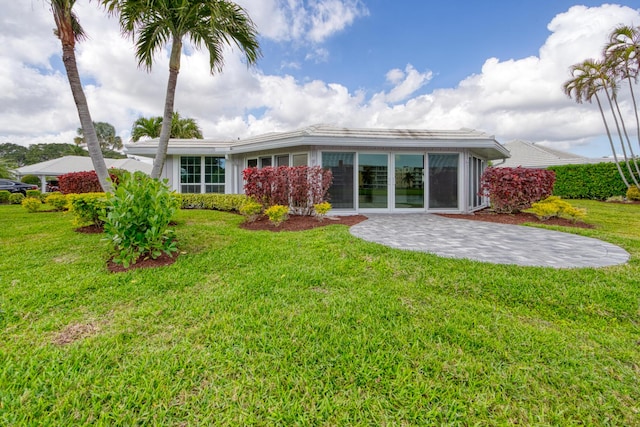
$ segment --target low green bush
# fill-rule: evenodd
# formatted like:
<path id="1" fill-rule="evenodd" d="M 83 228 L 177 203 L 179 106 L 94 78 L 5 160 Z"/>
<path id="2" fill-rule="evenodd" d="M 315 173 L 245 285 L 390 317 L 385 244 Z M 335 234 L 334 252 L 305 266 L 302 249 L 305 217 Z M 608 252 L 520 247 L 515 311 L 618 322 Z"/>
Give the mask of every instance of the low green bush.
<path id="1" fill-rule="evenodd" d="M 41 182 L 40 178 L 34 175 L 25 175 L 19 180 L 22 182 L 28 184 L 35 185 L 39 185 L 42 183 Z"/>
<path id="2" fill-rule="evenodd" d="M 182 194 L 176 195 L 180 200 L 180 207 L 183 209 L 207 209 L 223 211 L 232 211 L 239 212 L 242 205 L 246 203 L 248 199 L 246 195 L 242 194 L 229 194 L 208 193 L 204 194 Z"/>
<path id="3" fill-rule="evenodd" d="M 584 218 L 586 215 L 586 210 L 574 207 L 568 202 L 556 196 L 551 196 L 537 203 L 533 203 L 531 208 L 526 211 L 533 213 L 541 220 L 546 220 L 553 217 L 560 217 L 569 219 L 575 222 L 576 220 Z"/>
<path id="4" fill-rule="evenodd" d="M 157 259 L 163 252 L 170 255 L 177 250 L 173 230 L 168 229 L 169 223 L 179 208 L 180 201 L 169 189 L 167 183 L 151 178 L 140 171 L 133 174 L 123 174 L 114 192 L 109 195 L 109 206 L 104 225 L 104 230 L 113 252 L 113 261 L 122 265 L 126 268 L 140 260 L 146 258 Z"/>
<path id="5" fill-rule="evenodd" d="M 239 212 L 246 217 L 248 222 L 253 222 L 259 217 L 262 212 L 263 208 L 262 204 L 259 203 L 251 199 L 243 204 L 240 208 Z"/>
<path id="6" fill-rule="evenodd" d="M 5 190 L 0 190 L 0 204 L 5 204 L 9 203 L 9 199 L 11 194 L 9 191 Z"/>
<path id="7" fill-rule="evenodd" d="M 29 198 L 36 198 L 41 199 L 42 192 L 39 190 L 26 190 L 26 197 Z"/>
<path id="8" fill-rule="evenodd" d="M 53 207 L 55 210 L 60 211 L 67 209 L 68 201 L 66 196 L 59 192 L 54 192 L 50 193 L 46 193 L 45 203 Z"/>
<path id="9" fill-rule="evenodd" d="M 265 214 L 269 219 L 276 227 L 280 226 L 282 222 L 286 221 L 288 219 L 289 207 L 282 205 L 273 205 L 265 210 Z"/>
<path id="10" fill-rule="evenodd" d="M 21 204 L 25 197 L 23 194 L 19 193 L 11 193 L 9 197 L 9 203 L 14 205 Z"/>
<path id="11" fill-rule="evenodd" d="M 26 197 L 22 202 L 21 204 L 28 212 L 33 213 L 37 212 L 40 208 L 42 205 L 40 198 L 30 197 Z"/>
<path id="12" fill-rule="evenodd" d="M 101 227 L 103 226 L 107 211 L 108 202 L 105 193 L 93 193 L 71 194 L 66 195 L 68 202 L 68 207 L 69 211 L 74 217 L 74 224 L 78 226 L 93 225 Z"/>
<path id="13" fill-rule="evenodd" d="M 640 201 L 640 190 L 637 186 L 633 185 L 628 188 L 626 195 L 627 200 L 632 201 Z"/>

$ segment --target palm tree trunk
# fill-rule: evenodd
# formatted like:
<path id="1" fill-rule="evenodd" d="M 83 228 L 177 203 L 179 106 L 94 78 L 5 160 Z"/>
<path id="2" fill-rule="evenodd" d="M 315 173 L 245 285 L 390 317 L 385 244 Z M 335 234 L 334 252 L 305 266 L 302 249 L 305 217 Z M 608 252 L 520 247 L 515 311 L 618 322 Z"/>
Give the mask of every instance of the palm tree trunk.
<path id="1" fill-rule="evenodd" d="M 162 172 L 166 159 L 166 155 L 170 136 L 176 88 L 180 65 L 181 50 L 182 44 L 181 40 L 174 38 L 172 42 L 172 46 L 170 60 L 169 73 L 162 126 L 157 150 L 152 169 L 151 177 L 157 179 L 161 177 Z"/>
<path id="2" fill-rule="evenodd" d="M 108 172 L 96 133 L 90 113 L 87 101 L 83 90 L 77 66 L 74 47 L 63 43 L 62 48 L 62 57 L 70 86 L 77 109 L 87 148 L 102 189 L 106 192 L 110 192 L 112 188 Z"/>
<path id="3" fill-rule="evenodd" d="M 628 82 L 633 106 L 635 115 L 637 135 L 637 140 L 640 147 L 640 119 L 638 114 L 638 110 L 635 95 L 633 88 L 632 79 L 629 77 L 627 77 Z M 638 169 L 638 162 L 634 155 L 634 164 L 636 165 L 636 169 Z M 638 172 L 640 177 L 640 169 Z"/>
<path id="4" fill-rule="evenodd" d="M 614 98 L 614 102 L 619 119 L 620 117 L 620 122 L 622 129 L 629 151 L 630 157 L 625 157 L 627 160 L 627 166 L 631 175 L 633 181 L 636 186 L 640 188 L 636 175 L 631 169 L 630 163 L 633 163 L 636 172 L 638 177 L 640 177 L 640 170 L 638 169 L 638 165 L 635 159 L 635 155 L 633 151 L 632 145 L 627 131 L 623 116 L 622 115 L 617 98 Z"/>
<path id="5" fill-rule="evenodd" d="M 610 108 L 616 128 L 619 138 L 624 159 L 627 168 L 633 180 L 635 185 L 638 185 L 634 174 L 632 170 L 629 162 L 629 158 L 626 151 L 624 138 L 620 126 L 613 103 L 612 98 L 614 101 L 614 94 L 610 95 L 606 83 L 603 86 Z M 626 186 L 629 187 L 628 181 Z M 622 120 L 622 117 L 619 118 Z M 617 100 L 616 103 L 617 106 Z"/>
<path id="6" fill-rule="evenodd" d="M 610 145 L 616 166 L 620 176 L 628 189 L 629 184 L 620 166 L 611 134 L 599 97 L 596 92 L 595 96 L 607 134 Z"/>

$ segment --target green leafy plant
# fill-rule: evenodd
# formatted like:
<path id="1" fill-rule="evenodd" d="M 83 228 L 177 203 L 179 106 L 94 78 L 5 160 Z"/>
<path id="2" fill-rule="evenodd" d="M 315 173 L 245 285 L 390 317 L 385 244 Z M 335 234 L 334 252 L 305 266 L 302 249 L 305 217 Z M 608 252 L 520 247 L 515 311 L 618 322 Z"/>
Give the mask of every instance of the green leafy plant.
<path id="1" fill-rule="evenodd" d="M 102 227 L 104 223 L 104 219 L 107 212 L 107 198 L 105 193 L 96 192 L 98 193 L 67 194 L 69 212 L 74 216 L 74 224 L 78 226 L 91 225 Z"/>
<path id="2" fill-rule="evenodd" d="M 26 190 L 26 197 L 29 198 L 36 198 L 40 199 L 41 195 L 42 194 L 40 190 Z"/>
<path id="3" fill-rule="evenodd" d="M 239 212 L 240 207 L 248 200 L 247 196 L 243 194 L 229 194 L 208 193 L 204 194 L 176 194 L 180 201 L 180 205 L 182 209 L 207 209 L 223 211 L 235 211 Z"/>
<path id="4" fill-rule="evenodd" d="M 40 198 L 32 197 L 27 197 L 22 200 L 21 204 L 28 212 L 33 213 L 37 212 L 40 208 L 42 205 Z"/>
<path id="5" fill-rule="evenodd" d="M 640 201 L 640 189 L 636 186 L 630 186 L 626 192 L 626 196 L 627 200 L 632 201 Z"/>
<path id="6" fill-rule="evenodd" d="M 168 228 L 169 224 L 179 207 L 179 200 L 169 189 L 167 183 L 152 178 L 141 172 L 123 175 L 113 194 L 109 194 L 109 206 L 104 225 L 104 230 L 114 255 L 113 261 L 127 268 L 141 259 L 151 258 L 156 260 L 163 252 L 170 255 L 178 250 L 174 239 L 174 231 Z"/>
<path id="7" fill-rule="evenodd" d="M 9 191 L 5 190 L 0 190 L 0 204 L 5 204 L 9 203 L 9 199 L 11 194 Z"/>
<path id="8" fill-rule="evenodd" d="M 34 175 L 24 175 L 26 176 L 22 177 L 20 181 L 26 184 L 36 185 L 40 185 L 40 178 Z"/>
<path id="9" fill-rule="evenodd" d="M 289 207 L 282 205 L 274 205 L 265 210 L 265 214 L 273 224 L 277 227 L 281 225 L 285 221 L 288 219 Z"/>
<path id="10" fill-rule="evenodd" d="M 19 193 L 11 193 L 9 197 L 9 203 L 12 204 L 16 205 L 21 204 L 25 197 L 23 194 Z"/>
<path id="11" fill-rule="evenodd" d="M 541 201 L 532 204 L 532 207 L 526 211 L 533 213 L 541 220 L 546 220 L 553 217 L 561 217 L 570 219 L 574 221 L 584 218 L 586 215 L 586 210 L 574 207 L 568 202 L 556 196 L 551 196 Z"/>
<path id="12" fill-rule="evenodd" d="M 246 221 L 253 222 L 259 217 L 262 212 L 263 208 L 262 204 L 259 203 L 253 200 L 249 200 L 240 207 L 240 213 L 248 219 Z"/>
<path id="13" fill-rule="evenodd" d="M 332 207 L 330 203 L 325 201 L 325 202 L 314 204 L 314 210 L 315 214 L 320 220 L 330 211 Z"/>
<path id="14" fill-rule="evenodd" d="M 59 192 L 54 192 L 50 193 L 46 193 L 45 203 L 51 206 L 58 211 L 62 211 L 68 208 L 68 200 L 66 196 Z"/>

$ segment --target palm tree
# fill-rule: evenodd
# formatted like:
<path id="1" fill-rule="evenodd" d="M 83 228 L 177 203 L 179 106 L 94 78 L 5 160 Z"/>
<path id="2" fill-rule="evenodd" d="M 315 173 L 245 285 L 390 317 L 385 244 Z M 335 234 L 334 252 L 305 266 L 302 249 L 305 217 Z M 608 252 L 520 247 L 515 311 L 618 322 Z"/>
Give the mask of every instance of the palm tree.
<path id="1" fill-rule="evenodd" d="M 138 142 L 142 137 L 155 138 L 159 138 L 162 126 L 162 117 L 158 116 L 159 117 L 152 117 L 148 118 L 140 117 L 135 121 L 132 128 L 131 137 L 133 142 Z"/>
<path id="2" fill-rule="evenodd" d="M 174 112 L 172 116 L 171 125 L 170 138 L 189 139 L 203 139 L 202 133 L 195 119 L 191 118 L 182 118 L 178 112 Z M 134 123 L 132 130 L 132 142 L 138 142 L 142 137 L 157 138 L 160 136 L 163 119 L 160 116 L 148 118 L 140 117 Z"/>
<path id="3" fill-rule="evenodd" d="M 106 165 L 100 147 L 80 78 L 75 57 L 75 43 L 85 38 L 85 33 L 72 9 L 75 4 L 75 0 L 50 0 L 51 8 L 56 25 L 55 34 L 60 40 L 62 47 L 62 58 L 83 131 L 90 157 L 102 188 L 106 192 L 112 190 Z"/>
<path id="4" fill-rule="evenodd" d="M 154 60 L 154 55 L 170 43 L 169 75 L 166 94 L 162 126 L 151 176 L 155 178 L 159 178 L 165 162 L 170 134 L 176 88 L 182 51 L 183 40 L 186 36 L 196 48 L 205 48 L 209 54 L 209 65 L 211 73 L 222 70 L 224 64 L 223 49 L 225 45 L 236 45 L 243 53 L 248 65 L 254 65 L 261 54 L 257 38 L 257 31 L 254 24 L 244 9 L 231 1 L 219 0 L 101 0 L 110 13 L 118 13 L 122 32 L 133 37 L 136 42 L 136 55 L 139 65 L 151 70 Z"/>
<path id="5" fill-rule="evenodd" d="M 591 103 L 594 97 L 595 98 L 604 124 L 616 166 L 621 177 L 626 186 L 629 187 L 629 183 L 625 176 L 619 163 L 612 137 L 600 98 L 597 92 L 604 90 L 609 101 L 611 103 L 608 85 L 612 84 L 607 74 L 604 61 L 600 61 L 589 59 L 581 63 L 573 65 L 569 70 L 573 78 L 563 83 L 563 90 L 566 95 L 574 99 L 579 104 L 586 100 Z"/>
<path id="6" fill-rule="evenodd" d="M 606 59 L 612 74 L 616 78 L 627 81 L 632 102 L 634 109 L 637 134 L 637 141 L 640 146 L 640 121 L 635 94 L 633 87 L 638 78 L 640 71 L 640 27 L 634 27 L 622 25 L 612 31 L 610 35 L 609 40 L 603 51 L 604 56 Z M 632 145 L 616 100 L 616 107 L 621 120 L 625 137 L 638 175 L 640 178 L 640 170 L 635 154 L 634 156 Z"/>

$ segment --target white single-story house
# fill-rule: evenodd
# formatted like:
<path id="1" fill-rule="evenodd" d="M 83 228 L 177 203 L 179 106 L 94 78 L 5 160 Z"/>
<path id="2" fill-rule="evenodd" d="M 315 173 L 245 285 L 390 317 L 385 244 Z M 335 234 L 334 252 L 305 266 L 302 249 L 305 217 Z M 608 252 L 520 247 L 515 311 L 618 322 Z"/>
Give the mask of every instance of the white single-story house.
<path id="1" fill-rule="evenodd" d="M 46 180 L 47 177 L 63 175 L 69 173 L 78 172 L 93 171 L 94 167 L 90 157 L 80 156 L 65 156 L 62 157 L 18 168 L 15 172 L 18 178 L 28 175 L 34 175 L 40 177 L 42 191 L 46 192 L 47 185 Z M 116 159 L 104 158 L 107 168 L 123 169 L 132 172 L 141 171 L 147 174 L 151 174 L 152 164 L 130 158 L 120 159 Z"/>
<path id="2" fill-rule="evenodd" d="M 271 133 L 236 141 L 196 140 L 170 140 L 163 177 L 168 179 L 170 186 L 179 193 L 243 193 L 242 171 L 247 167 L 290 166 L 321 166 L 333 172 L 333 183 L 329 191 L 332 213 L 403 212 L 469 212 L 485 207 L 488 200 L 478 195 L 481 175 L 489 161 L 509 157 L 509 152 L 492 136 L 482 132 L 464 129 L 455 131 L 343 128 L 324 125 L 317 125 L 289 132 Z M 126 151 L 130 154 L 153 157 L 156 152 L 158 139 L 126 144 Z"/>
<path id="3" fill-rule="evenodd" d="M 515 140 L 504 144 L 504 147 L 510 152 L 510 157 L 501 161 L 494 162 L 492 166 L 499 167 L 516 167 L 520 166 L 526 168 L 539 168 L 543 169 L 552 166 L 557 166 L 575 164 L 592 164 L 604 162 L 612 162 L 613 158 L 591 158 L 560 150 L 555 149 L 535 143 L 519 140 Z"/>

